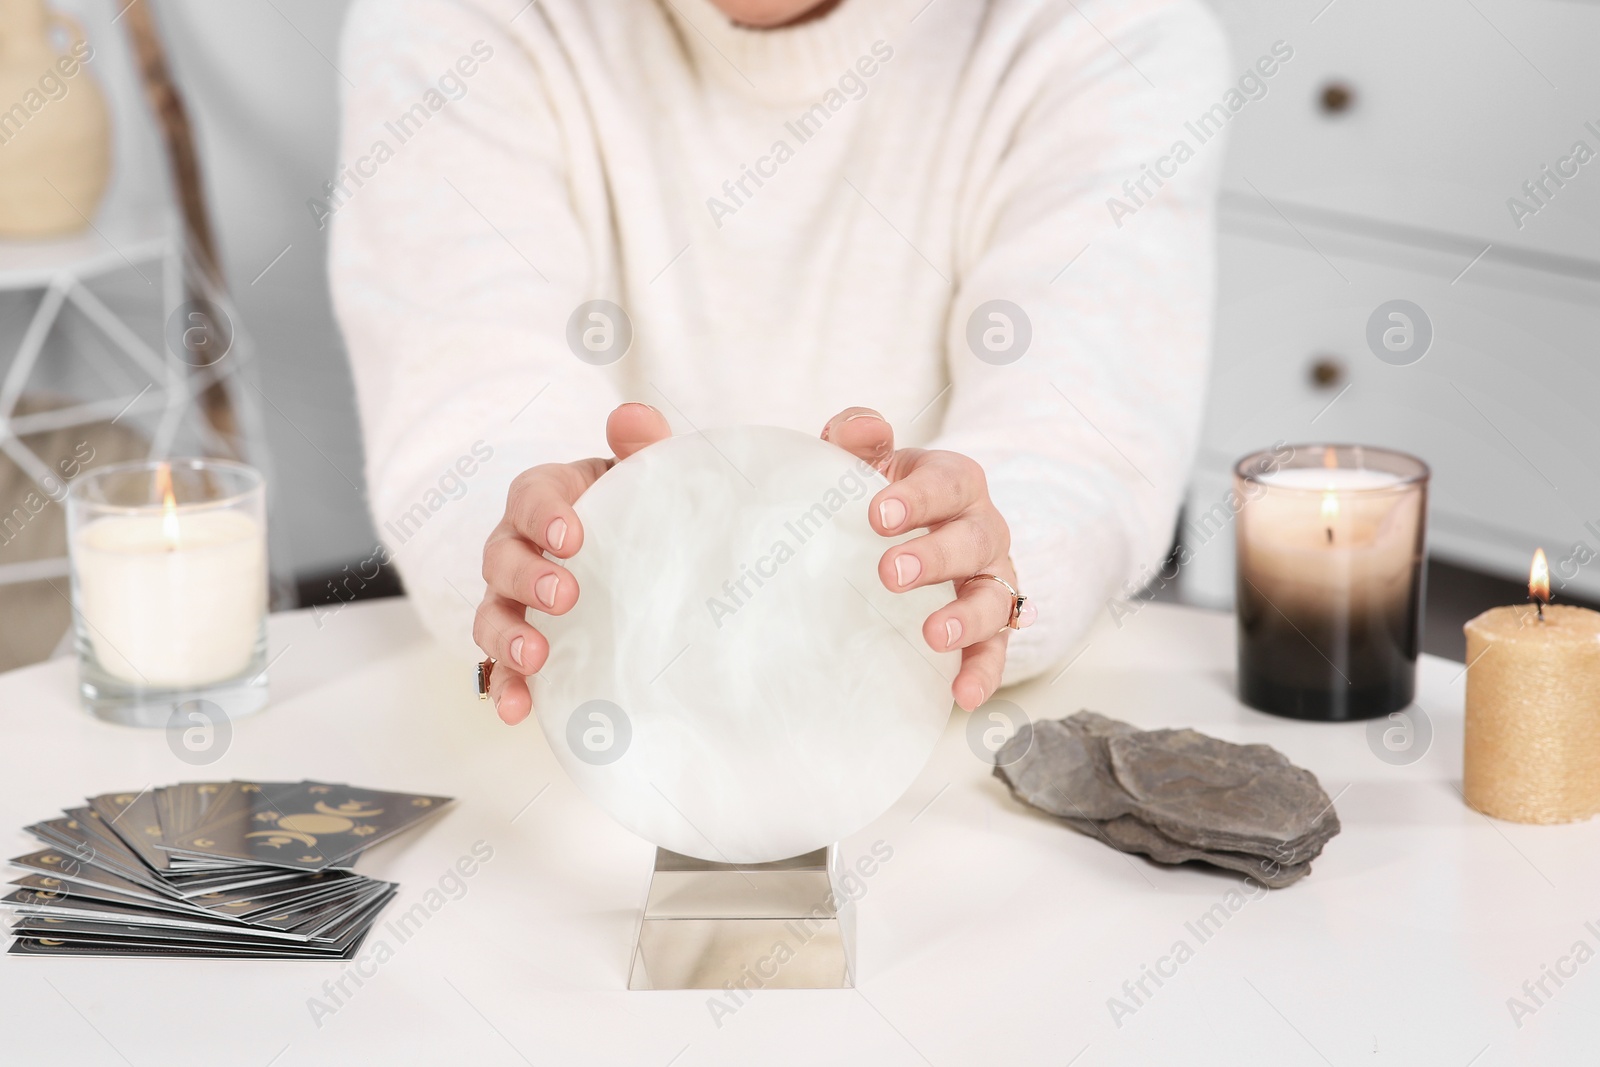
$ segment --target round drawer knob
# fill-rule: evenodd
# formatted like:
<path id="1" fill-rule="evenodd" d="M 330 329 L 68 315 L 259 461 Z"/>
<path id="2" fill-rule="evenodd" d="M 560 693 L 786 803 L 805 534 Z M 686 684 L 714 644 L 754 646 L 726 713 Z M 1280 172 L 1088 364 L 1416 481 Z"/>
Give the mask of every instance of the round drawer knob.
<path id="1" fill-rule="evenodd" d="M 1351 109 L 1355 100 L 1355 94 L 1353 88 L 1344 82 L 1328 82 L 1322 89 L 1319 95 L 1320 107 L 1324 113 L 1332 115 L 1343 114 Z"/>
<path id="2" fill-rule="evenodd" d="M 1316 358 L 1310 363 L 1309 376 L 1312 383 L 1317 389 L 1329 389 L 1340 385 L 1347 379 L 1347 369 L 1344 362 L 1337 357 L 1324 355 Z"/>

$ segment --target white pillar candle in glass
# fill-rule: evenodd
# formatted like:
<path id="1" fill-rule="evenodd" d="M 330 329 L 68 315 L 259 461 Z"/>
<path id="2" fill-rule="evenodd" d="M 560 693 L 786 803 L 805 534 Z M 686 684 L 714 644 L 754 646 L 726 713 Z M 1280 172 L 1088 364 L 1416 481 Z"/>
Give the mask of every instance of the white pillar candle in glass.
<path id="1" fill-rule="evenodd" d="M 1296 718 L 1337 721 L 1382 716 L 1406 707 L 1412 699 L 1420 633 L 1428 471 L 1421 461 L 1397 452 L 1359 446 L 1314 445 L 1257 453 L 1238 462 L 1234 485 L 1240 501 L 1236 530 L 1238 561 L 1239 684 L 1242 701 L 1258 709 Z"/>
<path id="2" fill-rule="evenodd" d="M 255 710 L 265 701 L 264 624 L 267 602 L 267 558 L 263 484 L 258 472 L 238 464 L 207 460 L 175 460 L 168 463 L 125 464 L 92 471 L 75 482 L 69 495 L 69 534 L 81 680 L 85 700 L 97 714 L 119 721 L 163 726 L 172 707 L 189 699 L 209 699 L 233 715 Z"/>

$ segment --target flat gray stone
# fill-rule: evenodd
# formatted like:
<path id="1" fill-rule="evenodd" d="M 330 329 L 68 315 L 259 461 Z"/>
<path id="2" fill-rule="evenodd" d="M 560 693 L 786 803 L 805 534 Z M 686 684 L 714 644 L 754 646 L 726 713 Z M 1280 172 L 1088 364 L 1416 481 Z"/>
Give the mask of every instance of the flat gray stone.
<path id="1" fill-rule="evenodd" d="M 1121 850 L 1140 853 L 1164 863 L 1199 861 L 1244 873 L 1273 888 L 1289 885 L 1309 872 L 1309 863 L 1341 828 L 1331 801 L 1316 779 L 1267 744 L 1236 745 L 1190 730 L 1145 731 L 1085 710 L 1063 720 L 1041 721 L 1014 736 L 997 754 L 996 775 L 1006 781 L 1018 798 Z"/>
<path id="2" fill-rule="evenodd" d="M 1077 819 L 1064 820 L 1076 830 L 1099 839 L 1121 851 L 1142 854 L 1158 862 L 1169 864 L 1201 862 L 1244 874 L 1269 888 L 1284 888 L 1310 873 L 1310 862 L 1287 865 L 1268 858 L 1236 852 L 1196 849 L 1171 839 L 1134 816 L 1128 815 L 1101 822 Z"/>
<path id="3" fill-rule="evenodd" d="M 1094 715 L 1096 721 L 1074 722 L 1086 712 L 1070 719 L 1040 721 L 1019 732 L 996 752 L 997 772 L 1024 801 L 1039 809 L 1061 817 L 1088 819 L 1108 819 L 1133 811 L 1134 801 L 1112 776 L 1104 738 L 1116 732 L 1132 732 L 1136 728 Z"/>
<path id="4" fill-rule="evenodd" d="M 1161 730 L 1111 737 L 1107 742 L 1113 776 L 1135 801 L 1137 815 L 1167 836 L 1197 848 L 1247 852 L 1291 865 L 1312 857 L 1340 829 L 1330 799 L 1311 773 L 1293 765 L 1283 754 L 1264 744 L 1235 745 L 1191 730 Z"/>

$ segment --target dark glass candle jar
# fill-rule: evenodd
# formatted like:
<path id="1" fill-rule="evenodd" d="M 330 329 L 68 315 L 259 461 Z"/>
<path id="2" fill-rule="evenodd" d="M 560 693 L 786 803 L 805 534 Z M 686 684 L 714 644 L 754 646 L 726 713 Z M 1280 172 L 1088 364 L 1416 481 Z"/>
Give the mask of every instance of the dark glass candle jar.
<path id="1" fill-rule="evenodd" d="M 1379 717 L 1406 707 L 1413 700 L 1422 611 L 1428 468 L 1420 460 L 1401 453 L 1360 446 L 1311 445 L 1257 453 L 1240 460 L 1234 471 L 1239 507 L 1236 529 L 1239 694 L 1244 703 L 1263 711 L 1299 719 L 1346 721 Z"/>

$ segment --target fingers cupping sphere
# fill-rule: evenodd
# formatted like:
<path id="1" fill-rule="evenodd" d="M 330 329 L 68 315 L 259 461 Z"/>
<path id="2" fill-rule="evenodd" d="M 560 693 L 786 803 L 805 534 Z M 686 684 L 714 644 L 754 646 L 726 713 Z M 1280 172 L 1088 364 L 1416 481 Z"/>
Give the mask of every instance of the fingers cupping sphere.
<path id="1" fill-rule="evenodd" d="M 499 718 L 508 725 L 515 725 L 527 719 L 532 710 L 532 697 L 524 676 L 509 672 L 503 672 L 497 669 L 491 680 L 490 697 Z"/>
<path id="2" fill-rule="evenodd" d="M 916 455 L 904 474 L 874 496 L 869 507 L 869 518 L 878 533 L 890 534 L 947 521 L 976 504 L 988 502 L 986 475 L 976 461 L 957 453 L 942 451 L 926 451 Z"/>
<path id="3" fill-rule="evenodd" d="M 605 460 L 591 459 L 572 463 L 547 464 L 525 470 L 515 478 L 508 492 L 505 523 L 516 533 L 541 549 L 562 558 L 570 558 L 582 545 L 583 527 L 571 505 L 606 469 Z"/>
<path id="4" fill-rule="evenodd" d="M 821 438 L 841 447 L 881 472 L 885 472 L 895 454 L 893 428 L 881 414 L 871 408 L 854 407 L 843 410 L 823 427 Z"/>
<path id="5" fill-rule="evenodd" d="M 542 668 L 548 657 L 549 647 L 546 638 L 526 621 L 524 606 L 518 602 L 490 593 L 480 604 L 474 617 L 473 638 L 478 647 L 497 661 L 496 674 L 503 670 L 524 675 L 531 674 Z"/>
<path id="6" fill-rule="evenodd" d="M 608 445 L 617 459 L 624 459 L 655 442 L 671 436 L 670 424 L 658 409 L 640 402 L 629 402 L 618 406 L 607 416 L 606 433 Z"/>
<path id="7" fill-rule="evenodd" d="M 485 548 L 482 574 L 490 592 L 548 614 L 559 615 L 571 609 L 579 594 L 577 580 L 568 570 L 540 553 L 532 544 L 518 536 L 502 536 L 491 539 Z"/>
<path id="8" fill-rule="evenodd" d="M 508 724 L 520 723 L 531 712 L 532 704 L 525 677 L 542 667 L 548 656 L 548 644 L 543 636 L 525 622 L 525 607 L 518 603 L 490 593 L 483 599 L 474 618 L 473 634 L 475 642 L 496 661 L 490 680 L 489 695 L 500 718 Z"/>
<path id="9" fill-rule="evenodd" d="M 952 693 L 960 707 L 969 712 L 980 706 L 1000 687 L 1005 660 L 1009 629 L 963 650 L 961 668 L 952 685 Z"/>
<path id="10" fill-rule="evenodd" d="M 1008 625 L 1013 604 L 1011 595 L 999 583 L 986 581 L 957 582 L 956 599 L 929 616 L 923 624 L 923 636 L 931 648 L 941 650 L 972 647 L 993 637 Z"/>
<path id="11" fill-rule="evenodd" d="M 958 581 L 974 574 L 992 570 L 1009 553 L 1009 530 L 1003 519 L 991 505 L 972 509 L 960 517 L 937 525 L 928 533 L 910 539 L 886 551 L 879 561 L 879 574 L 886 587 L 896 591 L 950 581 Z"/>

